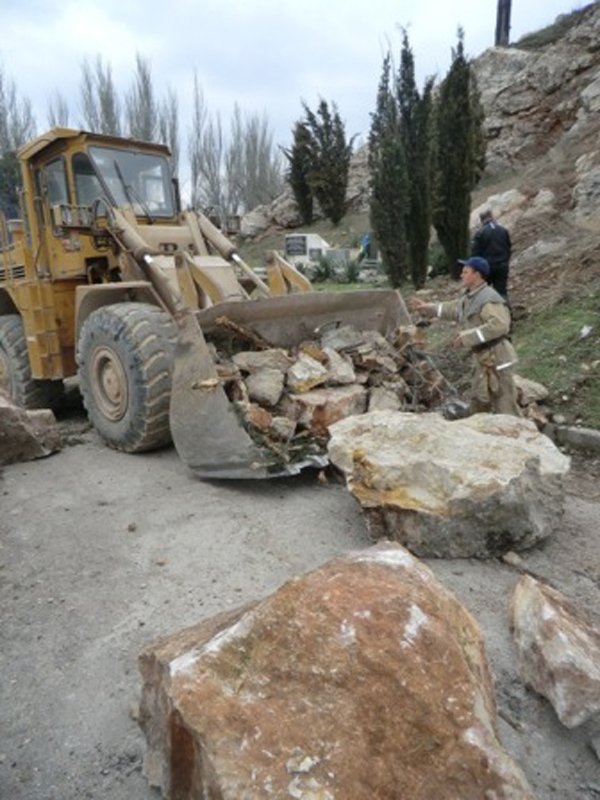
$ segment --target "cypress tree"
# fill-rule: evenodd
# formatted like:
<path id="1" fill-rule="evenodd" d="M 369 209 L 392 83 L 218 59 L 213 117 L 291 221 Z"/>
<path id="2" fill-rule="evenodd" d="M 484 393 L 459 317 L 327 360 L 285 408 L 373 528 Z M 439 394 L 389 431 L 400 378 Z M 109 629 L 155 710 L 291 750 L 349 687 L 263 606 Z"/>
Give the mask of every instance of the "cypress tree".
<path id="1" fill-rule="evenodd" d="M 401 135 L 406 155 L 407 177 L 409 196 L 407 219 L 407 234 L 411 277 L 415 288 L 422 288 L 426 279 L 431 220 L 431 132 L 433 79 L 427 80 L 422 96 L 416 87 L 414 59 L 406 31 L 403 31 L 403 38 L 397 88 L 397 98 L 401 121 Z"/>
<path id="2" fill-rule="evenodd" d="M 456 260 L 468 253 L 470 204 L 471 192 L 479 180 L 485 161 L 485 145 L 482 132 L 483 114 L 472 72 L 464 54 L 463 31 L 459 30 L 457 47 L 452 52 L 452 63 L 446 76 L 441 85 L 436 108 L 437 129 L 436 136 L 436 173 L 435 204 L 433 218 L 435 228 L 453 274 L 457 276 Z"/>
<path id="3" fill-rule="evenodd" d="M 311 137 L 311 166 L 307 178 L 308 184 L 324 215 L 336 226 L 342 218 L 346 210 L 346 193 L 348 182 L 350 161 L 352 153 L 353 138 L 347 143 L 344 126 L 335 103 L 331 103 L 331 110 L 326 101 L 322 99 L 315 114 L 304 102 L 305 118 L 305 126 Z"/>
<path id="4" fill-rule="evenodd" d="M 293 134 L 293 143 L 291 148 L 282 150 L 289 163 L 289 167 L 286 173 L 286 177 L 298 206 L 301 219 L 303 224 L 308 225 L 312 223 L 313 217 L 314 197 L 309 183 L 309 179 L 312 163 L 312 138 L 306 125 L 302 120 L 295 123 Z"/>
<path id="5" fill-rule="evenodd" d="M 406 220 L 408 208 L 408 182 L 405 150 L 400 131 L 400 120 L 395 99 L 390 89 L 390 54 L 384 58 L 375 111 L 373 115 L 369 137 L 369 162 L 371 195 L 370 202 L 370 220 L 376 242 L 381 253 L 383 265 L 392 285 L 398 288 L 405 277 L 407 258 Z"/>

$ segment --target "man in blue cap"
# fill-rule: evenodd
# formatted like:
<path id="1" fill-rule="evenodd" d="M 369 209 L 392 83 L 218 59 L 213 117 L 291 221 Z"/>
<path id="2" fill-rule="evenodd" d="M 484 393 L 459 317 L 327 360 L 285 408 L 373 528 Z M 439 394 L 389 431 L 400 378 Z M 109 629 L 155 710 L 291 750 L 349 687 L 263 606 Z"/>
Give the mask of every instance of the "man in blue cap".
<path id="1" fill-rule="evenodd" d="M 469 347 L 474 356 L 475 365 L 471 388 L 470 409 L 472 413 L 488 411 L 520 416 L 512 368 L 518 361 L 516 352 L 509 338 L 511 315 L 505 299 L 487 283 L 490 273 L 489 264 L 484 258 L 475 256 L 458 262 L 463 265 L 460 279 L 465 290 L 458 300 L 439 303 L 428 303 L 414 296 L 409 303 L 411 310 L 430 317 L 437 317 L 458 322 L 463 329 L 451 340 L 454 347 Z"/>

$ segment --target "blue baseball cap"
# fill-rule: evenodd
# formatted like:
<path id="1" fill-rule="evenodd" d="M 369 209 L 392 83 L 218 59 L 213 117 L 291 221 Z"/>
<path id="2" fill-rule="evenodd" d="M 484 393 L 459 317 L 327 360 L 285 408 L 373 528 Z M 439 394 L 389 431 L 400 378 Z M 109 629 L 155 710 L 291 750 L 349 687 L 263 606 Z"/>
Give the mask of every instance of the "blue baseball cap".
<path id="1" fill-rule="evenodd" d="M 479 272 L 483 277 L 487 279 L 490 273 L 490 267 L 488 261 L 484 258 L 478 256 L 474 256 L 466 260 L 457 260 L 461 265 L 469 267 Z"/>

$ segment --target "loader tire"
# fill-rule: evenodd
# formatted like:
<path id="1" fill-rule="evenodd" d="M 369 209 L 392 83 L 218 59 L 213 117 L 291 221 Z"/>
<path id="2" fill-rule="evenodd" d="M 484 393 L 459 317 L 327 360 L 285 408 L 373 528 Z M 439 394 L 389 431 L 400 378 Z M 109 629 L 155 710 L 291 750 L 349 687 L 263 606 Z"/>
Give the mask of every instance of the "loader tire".
<path id="1" fill-rule="evenodd" d="M 156 306 L 140 303 L 121 303 L 101 308 L 91 313 L 82 327 L 77 349 L 77 358 L 80 387 L 84 405 L 91 423 L 107 445 L 115 449 L 132 453 L 156 449 L 170 443 L 169 412 L 173 359 L 176 330 L 175 322 L 163 311 Z"/>
<path id="2" fill-rule="evenodd" d="M 14 404 L 26 409 L 34 409 L 47 408 L 56 409 L 60 404 L 64 393 L 62 380 L 40 380 L 32 378 L 25 334 L 21 318 L 18 314 L 0 315 L 0 388 Z"/>

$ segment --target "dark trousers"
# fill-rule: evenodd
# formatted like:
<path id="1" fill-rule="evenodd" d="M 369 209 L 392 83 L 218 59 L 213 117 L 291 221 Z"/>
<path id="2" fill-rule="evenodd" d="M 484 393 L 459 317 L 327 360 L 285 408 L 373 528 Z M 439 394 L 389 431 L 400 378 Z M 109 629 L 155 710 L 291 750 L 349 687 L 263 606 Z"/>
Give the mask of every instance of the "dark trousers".
<path id="1" fill-rule="evenodd" d="M 508 264 L 494 264 L 490 266 L 490 275 L 489 282 L 500 295 L 508 301 L 508 291 L 507 287 L 509 271 L 509 267 Z"/>

